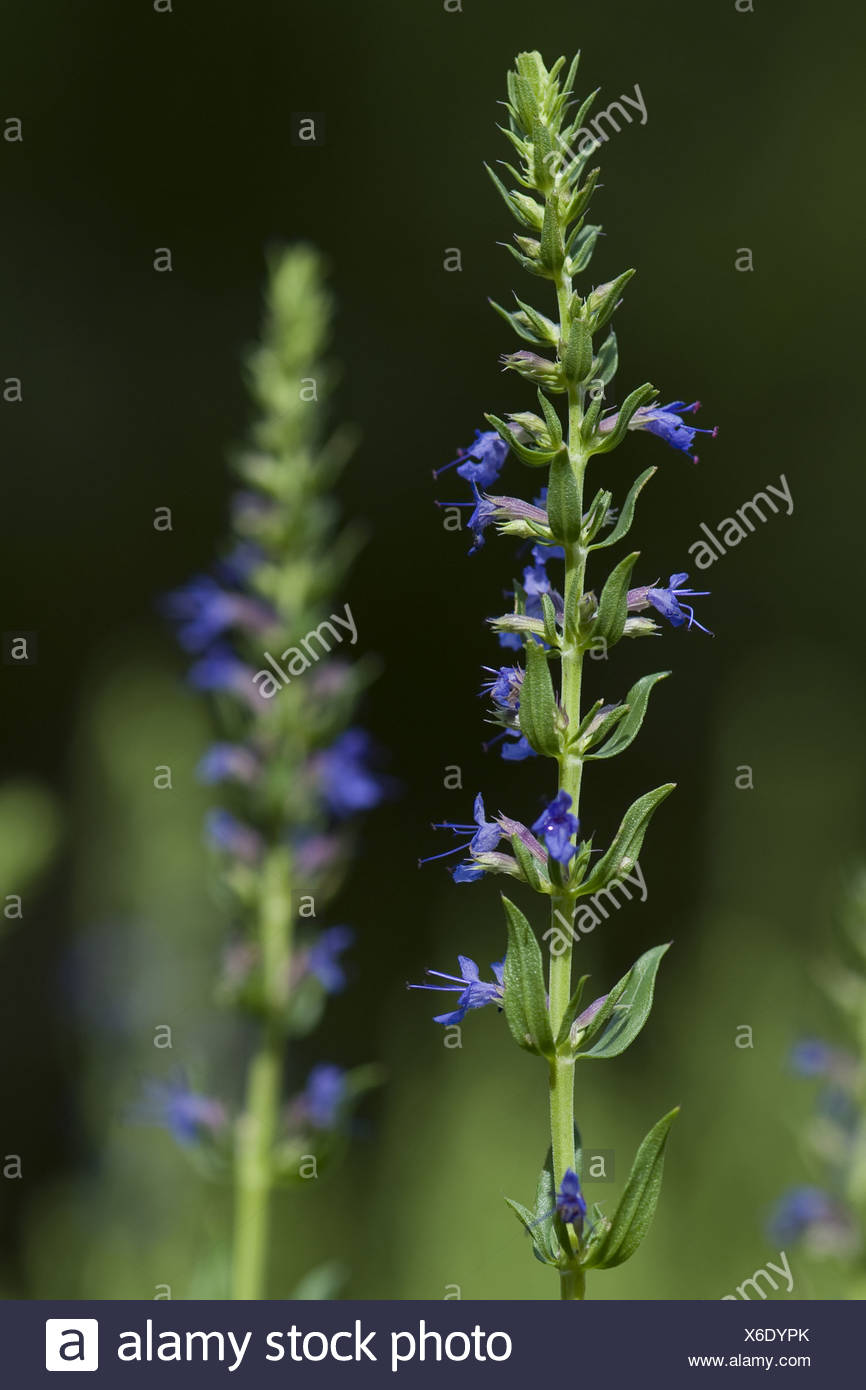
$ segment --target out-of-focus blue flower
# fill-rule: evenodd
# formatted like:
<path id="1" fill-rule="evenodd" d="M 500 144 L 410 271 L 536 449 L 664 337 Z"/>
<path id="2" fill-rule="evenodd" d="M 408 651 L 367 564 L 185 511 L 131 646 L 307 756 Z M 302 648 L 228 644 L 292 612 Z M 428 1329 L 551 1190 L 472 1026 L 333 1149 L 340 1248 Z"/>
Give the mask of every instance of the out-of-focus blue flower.
<path id="1" fill-rule="evenodd" d="M 251 750 L 243 745 L 219 742 L 210 747 L 199 762 L 196 771 L 198 777 L 203 783 L 211 785 L 226 781 L 234 781 L 249 784 L 256 780 L 259 770 L 259 760 Z"/>
<path id="2" fill-rule="evenodd" d="M 227 555 L 218 560 L 215 566 L 216 576 L 222 584 L 235 588 L 239 588 L 247 584 L 255 570 L 264 563 L 265 556 L 260 546 L 250 541 L 238 541 Z"/>
<path id="3" fill-rule="evenodd" d="M 544 837 L 550 857 L 566 865 L 577 851 L 570 840 L 579 830 L 579 820 L 570 810 L 572 799 L 569 793 L 561 790 L 532 826 L 533 831 Z"/>
<path id="4" fill-rule="evenodd" d="M 831 1069 L 836 1053 L 823 1039 L 807 1038 L 797 1042 L 790 1052 L 789 1063 L 793 1071 L 800 1076 L 812 1078 L 827 1075 Z"/>
<path id="5" fill-rule="evenodd" d="M 341 819 L 376 806 L 384 799 L 387 790 L 385 780 L 370 769 L 369 763 L 375 751 L 373 741 L 367 732 L 358 728 L 352 728 L 343 733 L 330 748 L 317 755 L 314 764 L 323 798 L 334 815 Z"/>
<path id="6" fill-rule="evenodd" d="M 242 822 L 230 812 L 223 808 L 215 807 L 208 810 L 205 819 L 205 830 L 207 838 L 212 847 L 219 851 L 227 853 L 247 863 L 255 863 L 259 860 L 263 847 L 262 839 L 254 829 Z"/>
<path id="7" fill-rule="evenodd" d="M 451 871 L 455 882 L 471 882 L 483 877 L 484 869 L 472 862 L 472 857 L 495 850 L 502 837 L 503 830 L 497 821 L 487 822 L 485 818 L 485 810 L 482 795 L 478 794 L 475 799 L 473 808 L 474 824 L 446 823 L 433 824 L 433 828 L 450 830 L 457 835 L 463 836 L 472 832 L 469 841 L 442 853 L 419 860 L 419 865 L 468 851 L 471 857 L 469 862 Z"/>
<path id="8" fill-rule="evenodd" d="M 689 575 L 685 571 L 671 575 L 667 588 L 650 585 L 629 590 L 627 598 L 629 612 L 639 612 L 651 606 L 675 627 L 679 627 L 687 623 L 689 629 L 694 626 L 712 636 L 710 631 L 696 620 L 692 606 L 680 602 L 685 597 L 707 596 L 710 591 L 695 591 L 684 587 Z"/>
<path id="9" fill-rule="evenodd" d="M 346 974 L 339 958 L 355 940 L 355 933 L 349 926 L 339 925 L 322 930 L 309 949 L 307 957 L 307 968 L 320 982 L 328 994 L 340 993 L 346 986 Z"/>
<path id="10" fill-rule="evenodd" d="M 144 1099 L 134 1112 L 134 1117 L 141 1122 L 157 1124 L 167 1128 L 179 1144 L 189 1147 L 205 1138 L 213 1138 L 226 1126 L 226 1110 L 220 1101 L 193 1092 L 181 1072 L 165 1082 L 150 1081 L 146 1083 Z"/>
<path id="11" fill-rule="evenodd" d="M 484 489 L 488 488 L 496 481 L 503 466 L 508 452 L 508 444 L 494 431 L 481 431 L 476 428 L 474 441 L 468 450 L 460 450 L 457 457 L 434 473 L 434 478 L 450 468 L 456 466 L 458 475 Z"/>
<path id="12" fill-rule="evenodd" d="M 252 678 L 254 673 L 226 643 L 215 643 L 213 647 L 190 666 L 187 678 L 190 685 L 199 690 L 211 692 L 225 692 L 234 694 L 242 699 L 254 710 L 260 709 L 266 703 Z"/>
<path id="13" fill-rule="evenodd" d="M 332 1130 L 336 1125 L 347 1094 L 345 1069 L 330 1063 L 320 1063 L 313 1067 L 309 1074 L 305 1088 L 297 1100 L 295 1110 L 300 1119 L 313 1129 L 323 1131 Z"/>
<path id="14" fill-rule="evenodd" d="M 771 1239 L 783 1245 L 799 1240 L 811 1227 L 838 1224 L 839 1212 L 837 1205 L 829 1195 L 820 1188 L 805 1185 L 793 1188 L 783 1195 L 772 1212 L 768 1230 Z"/>
<path id="15" fill-rule="evenodd" d="M 460 971 L 459 977 L 428 969 L 426 974 L 449 983 L 441 984 L 411 984 L 406 987 L 413 989 L 459 992 L 460 997 L 456 1011 L 434 1017 L 434 1021 L 446 1025 L 460 1024 L 468 1011 L 493 1003 L 500 1007 L 504 996 L 504 960 L 493 964 L 491 968 L 496 982 L 482 982 L 477 964 L 468 957 L 458 956 Z"/>
<path id="16" fill-rule="evenodd" d="M 274 624 L 274 614 L 257 600 L 225 589 L 210 575 L 198 575 L 191 579 L 187 584 L 167 595 L 163 601 L 164 612 L 177 626 L 178 641 L 189 652 L 201 652 L 230 628 L 241 628 L 251 631 L 264 631 Z"/>
<path id="17" fill-rule="evenodd" d="M 700 407 L 700 402 L 696 401 L 689 405 L 682 401 L 673 401 L 665 405 L 638 408 L 628 425 L 629 430 L 645 430 L 658 436 L 674 448 L 691 455 L 695 435 L 702 432 L 716 439 L 719 427 L 708 430 L 687 424 L 681 417 L 687 414 L 695 414 Z M 618 413 L 605 418 L 599 426 L 599 432 L 606 433 L 613 429 L 618 419 Z M 693 462 L 698 463 L 698 457 L 693 454 Z"/>

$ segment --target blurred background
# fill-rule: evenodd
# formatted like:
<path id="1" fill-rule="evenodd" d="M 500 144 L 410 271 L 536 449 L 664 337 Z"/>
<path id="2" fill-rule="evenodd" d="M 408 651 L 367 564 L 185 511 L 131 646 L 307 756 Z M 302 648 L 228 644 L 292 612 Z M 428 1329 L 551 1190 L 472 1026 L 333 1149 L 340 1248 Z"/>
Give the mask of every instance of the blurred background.
<path id="1" fill-rule="evenodd" d="M 326 1256 L 344 1268 L 343 1294 L 376 1298 L 547 1298 L 555 1293 L 502 1196 L 530 1201 L 547 1142 L 545 1070 L 506 1039 L 504 1020 L 489 1010 L 466 1019 L 462 1049 L 446 1050 L 433 997 L 403 991 L 427 966 L 453 971 L 458 950 L 485 964 L 502 956 L 504 934 L 493 884 L 454 886 L 441 866 L 415 867 L 439 848 L 430 820 L 466 819 L 474 794 L 530 823 L 549 791 L 542 768 L 485 756 L 479 668 L 498 656 L 484 625 L 519 566 L 507 541 L 472 556 L 432 503 L 463 495 L 454 476 L 430 479 L 491 411 L 531 409 L 531 387 L 500 372 L 497 356 L 515 345 L 486 300 L 542 296 L 498 246 L 513 230 L 481 164 L 509 156 L 495 121 L 515 52 L 583 53 L 579 91 L 602 86 L 601 107 L 639 85 L 648 113 L 608 141 L 592 217 L 606 229 L 590 272 L 597 283 L 638 266 L 617 319 L 620 394 L 649 378 L 668 399 L 703 400 L 702 424 L 721 426 L 696 468 L 657 439 L 631 435 L 604 481 L 617 492 L 651 462 L 660 469 L 637 517 L 643 582 L 690 568 L 688 545 L 783 473 L 795 501 L 704 572 L 699 616 L 716 635 L 668 631 L 651 650 L 637 642 L 591 673 L 593 694 L 616 700 L 642 671 L 673 667 L 635 747 L 587 776 L 583 823 L 606 837 L 633 796 L 668 779 L 678 781 L 641 854 L 649 899 L 623 908 L 576 949 L 599 994 L 648 946 L 670 939 L 649 1027 L 626 1056 L 579 1073 L 578 1111 L 586 1148 L 614 1151 L 614 1182 L 588 1184 L 593 1200 L 614 1200 L 642 1135 L 678 1102 L 659 1216 L 633 1262 L 591 1282 L 592 1298 L 721 1298 L 780 1252 L 765 1236 L 766 1213 L 783 1186 L 806 1179 L 798 1138 L 809 1097 L 784 1066 L 791 1040 L 829 1027 L 815 969 L 832 946 L 836 893 L 866 843 L 860 579 L 866 476 L 860 462 L 863 199 L 850 174 L 859 164 L 863 7 L 834 0 L 818 8 L 758 0 L 749 14 L 729 0 L 608 0 L 599 7 L 464 0 L 461 12 L 437 0 L 205 3 L 28 7 L 10 0 L 4 8 L 0 123 L 21 119 L 22 140 L 1 140 L 4 254 L 0 263 L 0 378 L 20 378 L 22 400 L 0 402 L 3 632 L 36 634 L 29 666 L 2 665 L 4 777 L 29 780 L 0 806 L 1 895 L 21 895 L 23 911 L 0 931 L 0 1157 L 20 1155 L 21 1175 L 0 1179 L 0 1291 L 6 1297 L 209 1297 L 219 1290 L 229 1203 L 159 1131 L 128 1123 L 143 1081 L 168 1065 L 152 1045 L 156 1026 L 173 1026 L 173 1056 L 204 1089 L 236 1096 L 243 1053 L 234 1021 L 211 1002 L 225 922 L 210 892 L 194 766 L 211 732 L 206 708 L 183 684 L 183 662 L 154 608 L 160 594 L 209 564 L 225 530 L 226 451 L 243 437 L 249 416 L 239 366 L 258 329 L 266 248 L 302 236 L 327 252 L 339 306 L 335 350 L 344 370 L 334 417 L 358 423 L 363 442 L 340 487 L 345 511 L 366 521 L 370 538 L 348 593 L 364 652 L 381 654 L 384 670 L 364 709 L 404 793 L 368 820 L 360 860 L 335 917 L 358 927 L 351 988 L 333 1005 L 315 1044 L 328 1061 L 382 1063 L 388 1082 L 366 1108 L 348 1166 L 275 1204 L 274 1296 L 284 1296 Z M 832 1277 L 791 1255 L 795 1297 L 839 1296 Z M 291 142 L 294 113 L 323 113 L 325 142 L 310 148 Z M 510 462 L 502 490 L 519 492 L 533 481 Z M 172 532 L 153 529 L 158 506 L 172 507 Z M 169 764 L 173 789 L 154 788 L 154 768 Z M 171 273 L 154 271 L 156 248 L 171 248 Z M 463 792 L 443 785 L 451 765 L 462 768 Z M 463 270 L 444 270 L 448 248 L 459 248 Z"/>

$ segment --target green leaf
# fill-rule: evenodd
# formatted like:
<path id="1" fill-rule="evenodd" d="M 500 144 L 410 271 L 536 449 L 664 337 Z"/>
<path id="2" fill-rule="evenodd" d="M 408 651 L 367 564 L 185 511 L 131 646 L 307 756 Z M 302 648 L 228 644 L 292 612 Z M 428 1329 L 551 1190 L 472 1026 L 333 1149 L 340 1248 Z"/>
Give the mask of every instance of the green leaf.
<path id="1" fill-rule="evenodd" d="M 649 822 L 655 810 L 677 785 L 670 782 L 645 794 L 634 802 L 626 812 L 610 847 L 596 864 L 592 872 L 582 883 L 579 891 L 582 896 L 598 891 L 614 879 L 630 872 L 639 855 Z"/>
<path id="2" fill-rule="evenodd" d="M 557 412 L 551 401 L 544 395 L 543 391 L 539 389 L 537 394 L 545 419 L 552 444 L 558 448 L 563 438 L 562 425 Z"/>
<path id="3" fill-rule="evenodd" d="M 592 760 L 603 759 L 618 755 L 630 746 L 640 729 L 644 720 L 651 691 L 658 682 L 666 678 L 671 672 L 660 672 L 640 678 L 629 691 L 624 702 L 628 709 L 612 736 L 607 742 L 593 752 L 587 753 L 585 757 Z"/>
<path id="4" fill-rule="evenodd" d="M 502 901 L 507 920 L 508 940 L 504 971 L 504 1008 L 509 1026 L 518 1044 L 526 1050 L 552 1058 L 555 1052 L 547 1004 L 542 955 L 537 939 L 525 916 L 510 900 L 503 896 Z"/>
<path id="5" fill-rule="evenodd" d="M 583 527 L 581 500 L 576 478 L 569 458 L 564 452 L 552 461 L 548 480 L 547 507 L 548 519 L 552 535 L 559 542 L 573 542 L 580 539 Z"/>
<path id="6" fill-rule="evenodd" d="M 577 275 L 585 269 L 590 261 L 602 228 L 597 225 L 585 225 L 575 232 L 569 240 L 567 248 L 569 259 L 569 269 L 572 276 Z"/>
<path id="7" fill-rule="evenodd" d="M 518 440 L 513 430 L 503 421 L 496 416 L 488 413 L 485 418 L 509 446 L 521 461 L 532 467 L 540 467 L 545 466 L 555 457 L 558 450 L 542 450 L 529 448 Z"/>
<path id="8" fill-rule="evenodd" d="M 560 739 L 556 726 L 556 701 L 547 656 L 542 648 L 536 642 L 530 642 L 526 648 L 526 671 L 520 693 L 519 724 L 521 733 L 525 735 L 533 749 L 544 756 L 557 757 L 560 751 Z"/>
<path id="9" fill-rule="evenodd" d="M 638 1151 L 623 1193 L 613 1218 L 589 1245 L 582 1262 L 585 1267 L 612 1268 L 624 1262 L 634 1254 L 649 1229 L 656 1208 L 662 1181 L 665 1147 L 670 1127 L 679 1110 L 678 1106 L 661 1119 L 644 1139 Z"/>
<path id="10" fill-rule="evenodd" d="M 540 336 L 527 320 L 526 315 L 518 311 L 509 311 L 492 300 L 488 300 L 491 305 L 510 326 L 519 337 L 532 345 L 545 347 L 551 345 L 552 339 Z"/>
<path id="11" fill-rule="evenodd" d="M 586 1029 L 582 1030 L 573 1055 L 575 1059 L 608 1059 L 621 1054 L 634 1040 L 643 1028 L 652 1007 L 655 979 L 661 959 L 672 943 L 667 943 L 645 952 L 611 991 L 605 1003 Z"/>
<path id="12" fill-rule="evenodd" d="M 633 520 L 637 499 L 642 489 L 657 470 L 654 466 L 644 471 L 635 481 L 630 489 L 615 525 L 608 536 L 592 545 L 590 549 L 595 550 L 616 544 L 620 540 L 624 538 L 630 529 Z"/>
<path id="13" fill-rule="evenodd" d="M 518 833 L 509 836 L 516 860 L 530 887 L 535 891 L 548 894 L 551 892 L 551 884 L 545 863 L 538 859 L 521 839 Z"/>
<path id="14" fill-rule="evenodd" d="M 545 206 L 541 235 L 541 262 L 548 271 L 556 273 L 562 268 L 564 261 L 564 250 L 560 225 L 558 217 L 552 202 L 548 202 Z"/>
<path id="15" fill-rule="evenodd" d="M 584 975 L 579 980 L 564 1013 L 556 1039 L 557 1049 L 563 1048 L 569 1042 L 571 1029 L 573 1023 L 578 1014 L 581 1001 L 586 984 L 589 979 L 589 975 Z"/>
<path id="16" fill-rule="evenodd" d="M 600 701 L 594 718 L 578 730 L 573 741 L 573 746 L 582 747 L 584 759 L 591 755 L 587 750 L 602 742 L 629 713 L 629 709 L 626 703 L 618 704 L 605 709 Z"/>
<path id="17" fill-rule="evenodd" d="M 526 316 L 530 324 L 535 330 L 548 344 L 553 345 L 558 343 L 560 334 L 558 324 L 528 304 L 518 298 L 515 293 L 515 301 Z"/>
<path id="18" fill-rule="evenodd" d="M 544 593 L 541 597 L 542 612 L 544 625 L 545 638 L 550 647 L 558 652 L 561 646 L 561 639 L 556 620 L 556 611 L 550 594 Z"/>
<path id="19" fill-rule="evenodd" d="M 520 205 L 516 199 L 505 186 L 493 168 L 485 163 L 485 168 L 506 205 L 517 220 L 523 225 L 533 230 L 538 230 L 537 225 Z"/>
<path id="20" fill-rule="evenodd" d="M 597 381 L 604 385 L 609 384 L 616 372 L 618 365 L 618 348 L 616 335 L 612 330 L 599 350 L 593 366 L 593 382 Z"/>
<path id="21" fill-rule="evenodd" d="M 596 617 L 591 630 L 593 643 L 600 638 L 610 647 L 622 638 L 628 613 L 628 604 L 627 599 L 631 576 L 639 552 L 633 552 L 622 560 L 610 574 L 603 588 Z"/>
<path id="22" fill-rule="evenodd" d="M 629 269 L 607 285 L 600 287 L 588 296 L 587 303 L 592 333 L 598 332 L 609 321 L 619 304 L 623 290 L 628 282 L 636 273 L 634 269 Z"/>
<path id="23" fill-rule="evenodd" d="M 608 453 L 619 445 L 625 436 L 630 422 L 637 410 L 646 405 L 658 395 L 657 390 L 649 383 L 645 383 L 629 394 L 616 416 L 616 424 L 606 434 L 590 433 L 587 429 L 582 432 L 584 443 L 588 445 L 590 454 Z"/>
<path id="24" fill-rule="evenodd" d="M 513 1199 L 506 1197 L 505 1201 L 508 1206 L 516 1215 L 532 1241 L 533 1254 L 538 1261 L 545 1265 L 557 1267 L 557 1261 L 551 1250 L 548 1232 L 544 1231 L 543 1224 L 536 1226 L 533 1214 L 527 1207 Z"/>
<path id="25" fill-rule="evenodd" d="M 593 359 L 592 339 L 584 324 L 579 318 L 574 317 L 570 327 L 568 342 L 562 358 L 562 369 L 567 379 L 575 384 L 585 380 L 591 369 Z"/>

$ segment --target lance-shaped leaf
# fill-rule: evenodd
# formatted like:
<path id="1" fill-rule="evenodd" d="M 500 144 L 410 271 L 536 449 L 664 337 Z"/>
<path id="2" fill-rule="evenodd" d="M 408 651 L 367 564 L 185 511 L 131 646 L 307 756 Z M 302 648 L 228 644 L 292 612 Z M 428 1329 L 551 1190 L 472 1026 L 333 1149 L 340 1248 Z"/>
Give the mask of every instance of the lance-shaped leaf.
<path id="1" fill-rule="evenodd" d="M 597 241 L 602 229 L 597 225 L 586 225 L 577 227 L 570 237 L 567 246 L 569 272 L 573 276 L 584 270 L 590 262 Z"/>
<path id="2" fill-rule="evenodd" d="M 509 311 L 494 301 L 489 299 L 490 304 L 521 338 L 534 346 L 540 346 L 545 347 L 551 345 L 555 340 L 545 335 L 541 335 L 523 311 Z"/>
<path id="3" fill-rule="evenodd" d="M 665 1145 L 670 1127 L 678 1112 L 676 1107 L 656 1124 L 643 1141 L 638 1151 L 623 1193 L 614 1215 L 589 1243 L 582 1262 L 585 1267 L 610 1268 L 622 1263 L 633 1255 L 648 1231 L 655 1211 L 662 1182 Z"/>
<path id="4" fill-rule="evenodd" d="M 563 440 L 562 425 L 557 412 L 551 401 L 545 395 L 539 388 L 538 397 L 545 419 L 548 432 L 552 445 L 559 447 Z"/>
<path id="5" fill-rule="evenodd" d="M 620 640 L 623 634 L 628 613 L 628 594 L 631 575 L 640 552 L 633 552 L 622 560 L 610 574 L 603 588 L 596 617 L 591 629 L 593 643 L 601 639 L 610 647 Z"/>
<path id="6" fill-rule="evenodd" d="M 595 422 L 588 429 L 588 417 L 585 421 L 582 437 L 591 454 L 600 454 L 609 452 L 618 446 L 624 438 L 630 422 L 637 410 L 649 404 L 659 393 L 650 383 L 645 383 L 629 394 L 615 418 L 615 422 L 607 432 L 601 433 L 595 430 Z"/>
<path id="7" fill-rule="evenodd" d="M 610 738 L 600 747 L 584 756 L 588 759 L 604 759 L 618 755 L 630 746 L 640 729 L 644 720 L 651 691 L 658 682 L 666 678 L 671 672 L 661 672 L 641 677 L 630 689 L 624 702 L 628 712 L 620 720 Z"/>
<path id="8" fill-rule="evenodd" d="M 559 542 L 573 542 L 580 539 L 583 528 L 583 520 L 580 493 L 572 466 L 566 454 L 562 454 L 552 461 L 548 482 L 547 505 L 548 519 L 552 535 Z"/>
<path id="9" fill-rule="evenodd" d="M 628 873 L 638 859 L 648 824 L 657 806 L 670 794 L 676 784 L 671 783 L 662 785 L 638 798 L 625 813 L 613 842 L 580 886 L 580 895 L 587 895 L 602 889 L 612 880 Z"/>
<path id="10" fill-rule="evenodd" d="M 532 467 L 540 467 L 545 466 L 556 456 L 558 449 L 543 450 L 529 448 L 520 441 L 507 423 L 492 414 L 485 414 L 485 418 L 509 446 L 521 461 Z"/>
<path id="11" fill-rule="evenodd" d="M 577 1017 L 586 984 L 589 979 L 589 975 L 585 975 L 580 978 L 563 1015 L 556 1039 L 557 1047 L 561 1049 L 569 1042 L 572 1025 Z"/>
<path id="12" fill-rule="evenodd" d="M 570 327 L 568 340 L 561 360 L 562 370 L 566 378 L 573 383 L 581 383 L 589 374 L 593 362 L 592 339 L 584 324 L 578 317 L 574 317 Z"/>
<path id="13" fill-rule="evenodd" d="M 504 1008 L 509 1026 L 518 1044 L 526 1050 L 552 1058 L 554 1054 L 554 1046 L 547 1003 L 542 954 L 535 935 L 526 918 L 512 902 L 503 896 L 502 900 L 507 920 L 508 940 L 504 971 Z"/>
<path id="14" fill-rule="evenodd" d="M 545 593 L 541 595 L 542 614 L 546 641 L 557 654 L 561 646 L 561 637 L 557 626 L 556 611 L 552 598 L 549 594 Z"/>
<path id="15" fill-rule="evenodd" d="M 518 221 L 528 228 L 536 231 L 541 227 L 542 213 L 542 207 L 524 195 L 517 195 L 507 189 L 495 171 L 489 165 L 485 164 L 486 170 L 506 205 Z M 533 206 L 537 211 L 537 218 L 533 215 L 532 210 Z"/>
<path id="16" fill-rule="evenodd" d="M 526 671 L 520 691 L 519 726 L 533 749 L 544 756 L 556 757 L 560 750 L 560 739 L 556 726 L 556 700 L 547 657 L 542 648 L 535 643 L 530 643 L 526 649 Z"/>
<path id="17" fill-rule="evenodd" d="M 575 1059 L 607 1059 L 619 1055 L 631 1044 L 641 1031 L 648 1017 L 652 1006 L 656 974 L 662 957 L 669 948 L 670 942 L 645 952 L 621 980 L 613 987 L 604 1004 L 592 1020 L 573 1038 Z"/>
<path id="18" fill-rule="evenodd" d="M 564 249 L 561 226 L 553 204 L 549 201 L 545 206 L 541 235 L 541 246 L 540 255 L 542 264 L 551 272 L 556 273 L 562 268 L 564 261 Z"/>
<path id="19" fill-rule="evenodd" d="M 597 332 L 609 321 L 619 304 L 624 287 L 636 272 L 631 268 L 606 285 L 601 286 L 588 296 L 587 303 L 591 329 L 593 333 Z"/>
<path id="20" fill-rule="evenodd" d="M 514 1199 L 505 1197 L 506 1204 L 516 1215 L 532 1241 L 533 1256 L 542 1264 L 556 1268 L 558 1264 L 551 1247 L 550 1233 L 553 1221 L 536 1223 L 533 1212 L 528 1208 Z"/>
<path id="21" fill-rule="evenodd" d="M 616 372 L 618 365 L 618 348 L 616 335 L 612 330 L 599 350 L 593 365 L 592 379 L 604 385 L 609 384 Z"/>
<path id="22" fill-rule="evenodd" d="M 599 701 L 593 708 L 592 718 L 583 722 L 569 746 L 579 747 L 585 758 L 589 756 L 588 750 L 604 740 L 629 713 L 629 706 L 624 703 L 606 707 Z"/>
<path id="23" fill-rule="evenodd" d="M 630 489 L 615 525 L 608 536 L 588 548 L 595 550 L 612 545 L 623 539 L 630 529 L 633 520 L 637 499 L 642 489 L 657 470 L 654 466 L 644 471 L 635 481 Z"/>
<path id="24" fill-rule="evenodd" d="M 548 857 L 546 849 L 530 830 L 525 825 L 501 814 L 497 819 L 504 832 L 509 836 L 518 863 L 528 883 L 538 892 L 551 893 L 551 885 L 548 870 Z"/>

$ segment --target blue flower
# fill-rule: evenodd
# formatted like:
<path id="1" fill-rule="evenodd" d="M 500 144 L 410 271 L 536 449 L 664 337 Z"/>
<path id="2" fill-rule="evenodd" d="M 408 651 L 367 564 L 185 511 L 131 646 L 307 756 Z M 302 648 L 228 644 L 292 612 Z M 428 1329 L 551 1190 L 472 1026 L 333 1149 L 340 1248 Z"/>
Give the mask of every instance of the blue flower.
<path id="1" fill-rule="evenodd" d="M 521 734 L 517 722 L 520 703 L 520 693 L 525 673 L 521 667 L 504 666 L 499 668 L 485 668 L 494 679 L 482 684 L 482 693 L 488 693 L 500 712 L 502 720 L 509 726 L 482 746 L 485 750 L 502 741 L 501 756 L 506 761 L 521 761 L 536 755 L 525 736 Z"/>
<path id="2" fill-rule="evenodd" d="M 468 1011 L 493 1003 L 500 1007 L 504 996 L 504 960 L 492 964 L 491 968 L 495 977 L 495 982 L 481 981 L 478 965 L 468 957 L 458 956 L 460 971 L 459 977 L 428 969 L 426 974 L 450 983 L 434 984 L 407 985 L 409 989 L 437 990 L 461 993 L 456 1011 L 434 1017 L 434 1021 L 447 1026 L 460 1023 Z"/>
<path id="3" fill-rule="evenodd" d="M 578 1236 L 582 1236 L 583 1226 L 587 1212 L 587 1203 L 582 1193 L 578 1174 L 569 1167 L 564 1174 L 560 1190 L 557 1194 L 555 1212 L 565 1224 L 573 1224 Z"/>
<path id="4" fill-rule="evenodd" d="M 334 1064 L 320 1063 L 312 1068 L 304 1090 L 297 1099 L 296 1106 L 301 1119 L 314 1129 L 325 1131 L 333 1129 L 339 1117 L 341 1108 L 347 1096 L 346 1073 L 344 1069 Z"/>
<path id="5" fill-rule="evenodd" d="M 792 1048 L 789 1058 L 789 1063 L 793 1071 L 800 1076 L 812 1078 L 826 1075 L 831 1069 L 836 1054 L 832 1048 L 821 1039 L 802 1039 Z"/>
<path id="6" fill-rule="evenodd" d="M 158 1124 L 166 1127 L 178 1143 L 184 1146 L 193 1145 L 205 1137 L 214 1137 L 225 1127 L 226 1115 L 222 1102 L 195 1093 L 191 1090 L 182 1072 L 165 1082 L 150 1081 L 146 1083 L 144 1101 L 136 1108 L 135 1116 L 140 1122 Z"/>
<path id="7" fill-rule="evenodd" d="M 433 477 L 438 477 L 443 471 L 456 466 L 458 475 L 483 489 L 488 488 L 496 481 L 503 466 L 508 452 L 508 444 L 494 431 L 481 431 L 476 429 L 474 442 L 468 450 L 459 450 L 458 457 L 435 472 Z"/>
<path id="8" fill-rule="evenodd" d="M 689 577 L 685 571 L 670 576 L 667 588 L 656 586 L 643 586 L 629 591 L 627 597 L 628 608 L 630 612 L 638 612 L 651 606 L 677 628 L 687 623 L 687 628 L 696 627 L 709 635 L 713 634 L 695 619 L 693 608 L 680 600 L 687 597 L 707 596 L 710 591 L 695 591 L 683 586 Z"/>
<path id="9" fill-rule="evenodd" d="M 232 813 L 222 808 L 215 807 L 208 811 L 205 818 L 205 834 L 213 849 L 227 853 L 247 863 L 256 863 L 260 857 L 263 846 L 262 839 L 256 831 L 236 818 Z"/>
<path id="10" fill-rule="evenodd" d="M 310 948 L 307 957 L 307 968 L 319 981 L 328 994 L 337 994 L 345 988 L 346 982 L 345 972 L 339 960 L 340 955 L 354 942 L 355 934 L 351 928 L 341 925 L 328 928 L 320 933 Z"/>
<path id="11" fill-rule="evenodd" d="M 470 861 L 455 868 L 452 873 L 455 883 L 475 881 L 483 876 L 484 868 L 472 862 L 472 857 L 494 851 L 502 838 L 503 830 L 497 821 L 487 822 L 485 818 L 485 810 L 482 795 L 478 794 L 475 799 L 473 808 L 474 824 L 446 823 L 434 824 L 433 829 L 447 829 L 460 836 L 473 832 L 469 841 L 442 853 L 419 860 L 419 865 L 441 859 L 468 850 L 470 854 Z"/>
<path id="12" fill-rule="evenodd" d="M 185 649 L 191 652 L 202 652 L 217 638 L 235 626 L 254 631 L 262 631 L 273 625 L 274 617 L 270 610 L 256 600 L 224 589 L 209 575 L 199 575 L 177 590 L 167 595 L 163 602 L 164 611 L 177 625 L 178 640 Z"/>
<path id="13" fill-rule="evenodd" d="M 198 779 L 209 786 L 227 780 L 249 784 L 256 780 L 260 765 L 258 759 L 251 749 L 241 745 L 224 742 L 218 742 L 210 747 L 199 762 L 196 771 Z"/>
<path id="14" fill-rule="evenodd" d="M 525 596 L 524 609 L 526 616 L 537 619 L 543 619 L 542 595 L 549 595 L 558 613 L 562 610 L 562 599 L 554 589 L 545 567 L 548 560 L 555 558 L 556 547 L 536 546 L 532 552 L 534 564 L 524 568 L 522 585 Z M 516 633 L 500 632 L 498 636 L 500 645 L 507 649 L 522 650 L 524 644 L 521 636 Z"/>
<path id="15" fill-rule="evenodd" d="M 253 672 L 234 652 L 226 643 L 216 643 L 193 664 L 188 671 L 187 680 L 196 690 L 231 693 L 246 701 L 253 709 L 260 709 L 265 702 L 252 678 Z"/>
<path id="16" fill-rule="evenodd" d="M 532 826 L 533 831 L 544 837 L 550 856 L 562 864 L 567 864 L 576 852 L 570 839 L 579 831 L 579 820 L 569 809 L 572 803 L 572 797 L 566 791 L 560 791 Z"/>
<path id="17" fill-rule="evenodd" d="M 682 401 L 671 401 L 668 405 L 638 408 L 629 423 L 629 430 L 645 430 L 656 435 L 673 447 L 690 454 L 696 433 L 707 434 L 714 438 L 718 436 L 718 426 L 710 430 L 701 429 L 686 423 L 681 417 L 685 414 L 695 414 L 700 407 L 700 402 L 696 401 L 689 405 Z M 619 415 L 615 414 L 606 418 L 599 426 L 600 433 L 609 432 L 615 425 Z M 693 454 L 693 462 L 698 463 L 698 457 Z"/>
<path id="18" fill-rule="evenodd" d="M 355 813 L 373 808 L 383 800 L 386 794 L 386 784 L 382 778 L 369 769 L 368 763 L 375 751 L 373 741 L 367 732 L 358 728 L 352 728 L 343 733 L 332 746 L 315 758 L 315 766 L 324 800 L 334 815 L 342 819 Z"/>

